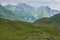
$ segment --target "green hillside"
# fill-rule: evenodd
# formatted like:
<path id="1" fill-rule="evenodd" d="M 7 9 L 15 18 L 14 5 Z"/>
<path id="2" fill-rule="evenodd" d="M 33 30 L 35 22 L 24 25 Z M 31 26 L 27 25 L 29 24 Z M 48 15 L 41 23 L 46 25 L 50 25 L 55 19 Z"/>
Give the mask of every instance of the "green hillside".
<path id="1" fill-rule="evenodd" d="M 49 27 L 52 25 L 39 25 L 34 23 L 30 23 L 21 21 L 13 21 L 5 19 L 0 18 L 0 40 L 60 40 L 60 36 L 58 31 L 59 29 L 59 27 Z"/>
<path id="2" fill-rule="evenodd" d="M 57 14 L 49 18 L 43 18 L 36 21 L 35 22 L 35 23 L 39 23 L 48 24 L 55 24 L 53 25 L 58 24 L 60 24 L 60 14 Z"/>

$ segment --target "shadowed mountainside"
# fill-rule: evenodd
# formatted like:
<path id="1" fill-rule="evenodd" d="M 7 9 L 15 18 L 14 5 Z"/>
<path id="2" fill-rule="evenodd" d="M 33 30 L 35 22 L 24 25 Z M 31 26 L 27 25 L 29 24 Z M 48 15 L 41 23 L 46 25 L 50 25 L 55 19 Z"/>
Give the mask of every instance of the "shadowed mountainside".
<path id="1" fill-rule="evenodd" d="M 49 24 L 60 24 L 60 14 L 57 14 L 49 18 L 43 18 L 35 21 L 36 23 L 40 23 Z"/>

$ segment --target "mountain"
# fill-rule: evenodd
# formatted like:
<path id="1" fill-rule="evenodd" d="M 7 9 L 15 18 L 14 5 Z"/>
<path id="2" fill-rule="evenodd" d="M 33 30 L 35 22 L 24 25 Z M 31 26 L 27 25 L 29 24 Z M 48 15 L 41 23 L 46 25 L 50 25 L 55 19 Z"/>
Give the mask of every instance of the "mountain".
<path id="1" fill-rule="evenodd" d="M 31 9 L 30 7 L 27 6 L 25 6 L 26 4 L 23 4 L 23 5 L 20 4 L 20 6 L 18 5 L 17 8 L 15 7 L 15 8 L 13 7 L 14 8 L 14 11 L 12 12 L 12 9 L 8 9 L 10 6 L 8 8 L 6 8 L 1 5 L 0 5 L 0 40 L 60 40 L 60 14 L 57 14 L 53 16 L 48 18 L 48 17 L 39 15 L 42 13 L 39 13 Z M 32 20 L 37 20 L 37 21 L 35 21 L 34 23 L 25 22 L 25 21 L 32 21 Z M 30 9 L 32 10 L 32 13 L 30 13 L 31 12 Z M 54 26 L 49 24 L 54 24 Z M 15 10 L 15 8 L 18 10 Z M 43 18 L 43 19 L 40 19 L 40 18 Z M 20 11 L 20 9 L 22 10 Z M 25 8 L 26 10 L 24 10 Z M 56 12 L 56 10 L 54 10 Z M 37 20 L 38 18 L 39 20 Z M 24 20 L 23 22 L 22 20 Z M 57 23 L 58 25 L 56 25 Z M 20 7 L 20 6 L 22 6 Z M 13 13 L 13 12 L 15 12 Z M 31 19 L 33 19 L 31 20 Z M 48 24 L 46 25 L 46 24 Z M 27 8 L 26 7 L 27 7 Z M 22 9 L 21 8 L 22 8 Z M 27 8 L 28 8 L 28 9 Z M 7 9 L 8 9 L 8 10 Z M 27 10 L 27 11 L 26 11 Z M 45 10 L 44 10 L 45 11 Z M 18 11 L 19 11 L 19 12 Z M 42 11 L 43 12 L 43 11 Z M 16 13 L 15 13 L 16 12 Z M 17 12 L 18 12 L 18 13 Z M 14 21 L 13 20 L 14 20 Z M 21 20 L 21 21 L 20 20 Z"/>
<path id="2" fill-rule="evenodd" d="M 48 24 L 60 24 L 60 14 L 57 14 L 49 18 L 43 18 L 39 20 L 35 21 L 36 23 L 41 24 L 39 23 Z"/>
<path id="3" fill-rule="evenodd" d="M 50 17 L 56 14 L 60 13 L 60 11 L 51 9 L 50 7 L 46 6 L 42 6 L 38 8 L 37 7 L 37 12 L 41 14 L 42 17 Z"/>
<path id="4" fill-rule="evenodd" d="M 17 6 L 9 4 L 5 6 L 4 7 L 9 10 L 14 11 L 16 7 Z"/>
<path id="5" fill-rule="evenodd" d="M 20 19 L 24 21 L 33 22 L 38 19 L 45 18 L 43 17 L 48 17 L 48 18 L 56 14 L 60 13 L 60 11 L 51 9 L 50 7 L 46 6 L 41 6 L 38 8 L 33 7 L 25 3 L 20 3 L 16 5 L 13 5 L 9 4 L 4 7 L 7 8 L 9 10 L 10 10 L 15 13 L 19 21 Z"/>
<path id="6" fill-rule="evenodd" d="M 6 9 L 6 8 L 1 5 L 0 6 L 0 18 L 8 19 L 15 20 L 16 19 L 16 15 L 11 11 Z"/>
<path id="7" fill-rule="evenodd" d="M 16 7 L 15 13 L 17 13 L 17 16 L 22 19 L 28 21 L 34 21 L 35 19 L 33 15 L 32 15 L 34 12 L 34 7 L 32 7 L 24 3 L 19 3 Z"/>
<path id="8" fill-rule="evenodd" d="M 34 15 L 33 15 L 35 12 L 35 8 L 28 5 L 24 3 L 18 3 L 20 4 L 13 6 L 15 5 L 11 5 L 9 4 L 4 7 L 6 8 L 13 11 L 16 15 L 18 18 L 18 20 L 22 19 L 20 20 L 30 21 L 34 21 L 35 19 Z"/>

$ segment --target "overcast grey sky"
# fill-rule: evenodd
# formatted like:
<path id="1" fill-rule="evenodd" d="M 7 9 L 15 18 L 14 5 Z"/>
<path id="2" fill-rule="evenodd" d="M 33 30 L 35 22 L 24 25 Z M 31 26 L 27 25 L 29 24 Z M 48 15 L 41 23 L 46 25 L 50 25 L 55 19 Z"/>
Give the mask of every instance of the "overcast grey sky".
<path id="1" fill-rule="evenodd" d="M 4 5 L 9 4 L 13 4 L 14 5 L 20 3 L 25 3 L 35 7 L 38 7 L 42 5 L 48 6 L 55 9 L 60 9 L 60 0 L 0 0 L 0 4 Z"/>

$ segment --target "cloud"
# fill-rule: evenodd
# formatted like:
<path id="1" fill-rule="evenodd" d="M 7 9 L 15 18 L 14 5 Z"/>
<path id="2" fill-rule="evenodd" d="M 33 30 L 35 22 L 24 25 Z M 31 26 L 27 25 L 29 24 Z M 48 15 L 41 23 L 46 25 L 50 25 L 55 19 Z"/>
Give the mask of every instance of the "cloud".
<path id="1" fill-rule="evenodd" d="M 60 0 L 0 0 L 0 4 L 6 5 L 7 4 L 15 4 L 22 3 L 26 3 L 30 5 L 36 7 L 40 7 L 38 6 L 44 5 L 49 6 L 56 9 L 60 9 Z"/>

